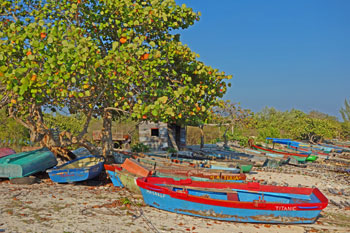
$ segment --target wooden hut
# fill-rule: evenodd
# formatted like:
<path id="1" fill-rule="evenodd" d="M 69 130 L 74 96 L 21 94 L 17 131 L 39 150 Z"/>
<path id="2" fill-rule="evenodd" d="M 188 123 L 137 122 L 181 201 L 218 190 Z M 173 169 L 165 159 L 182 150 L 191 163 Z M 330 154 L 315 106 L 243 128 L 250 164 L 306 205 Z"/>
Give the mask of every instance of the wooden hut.
<path id="1" fill-rule="evenodd" d="M 140 143 L 149 146 L 153 150 L 164 150 L 168 148 L 173 147 L 174 149 L 174 146 L 171 141 L 172 141 L 171 136 L 169 132 L 172 131 L 172 137 L 176 143 L 179 150 L 186 146 L 186 127 L 182 127 L 174 124 L 170 124 L 159 122 L 160 123 L 150 122 L 144 122 L 139 125 L 139 139 Z"/>

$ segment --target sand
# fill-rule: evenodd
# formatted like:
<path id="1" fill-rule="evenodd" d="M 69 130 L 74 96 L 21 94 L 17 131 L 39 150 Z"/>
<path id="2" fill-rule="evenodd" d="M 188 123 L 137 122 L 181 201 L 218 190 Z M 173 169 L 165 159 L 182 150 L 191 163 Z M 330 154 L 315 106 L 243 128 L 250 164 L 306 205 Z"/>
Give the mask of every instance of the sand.
<path id="1" fill-rule="evenodd" d="M 107 180 L 102 181 L 96 180 L 74 184 L 55 184 L 44 174 L 39 175 L 40 183 L 29 185 L 21 185 L 11 184 L 7 179 L 0 181 L 0 232 L 131 232 L 213 232 L 217 233 L 224 232 L 264 232 L 268 233 L 279 232 L 350 232 L 350 175 L 323 170 L 313 166 L 306 168 L 287 166 L 280 168 L 273 168 L 256 169 L 248 175 L 248 180 L 269 184 L 312 187 L 317 186 L 331 202 L 321 213 L 320 217 L 314 224 L 296 225 L 242 223 L 219 221 L 177 214 L 160 210 L 145 205 L 141 196 L 134 195 L 125 189 L 116 188 Z"/>

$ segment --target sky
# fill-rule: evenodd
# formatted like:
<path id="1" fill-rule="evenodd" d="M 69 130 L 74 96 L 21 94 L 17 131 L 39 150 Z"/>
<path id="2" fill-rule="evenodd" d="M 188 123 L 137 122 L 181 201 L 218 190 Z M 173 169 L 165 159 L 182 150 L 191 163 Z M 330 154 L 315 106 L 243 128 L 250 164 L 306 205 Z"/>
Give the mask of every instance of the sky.
<path id="1" fill-rule="evenodd" d="M 307 113 L 314 110 L 341 118 L 339 111 L 344 105 L 345 99 L 350 100 L 350 0 L 218 0 L 175 0 L 179 4 L 185 4 L 196 12 L 201 12 L 202 16 L 194 25 L 187 29 L 179 31 L 183 43 L 188 45 L 192 51 L 200 55 L 199 59 L 209 66 L 234 76 L 230 81 L 232 85 L 225 94 L 224 99 L 240 103 L 242 107 L 258 112 L 265 107 L 273 107 L 281 111 L 298 109 Z"/>

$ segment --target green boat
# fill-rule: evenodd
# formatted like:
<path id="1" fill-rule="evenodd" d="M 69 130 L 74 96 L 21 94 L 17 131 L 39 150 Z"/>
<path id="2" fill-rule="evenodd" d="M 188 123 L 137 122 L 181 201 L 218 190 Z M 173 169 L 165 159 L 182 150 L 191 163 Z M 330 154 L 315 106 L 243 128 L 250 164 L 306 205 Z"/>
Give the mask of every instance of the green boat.
<path id="1" fill-rule="evenodd" d="M 9 155 L 0 159 L 0 177 L 9 178 L 9 179 L 29 176 L 38 172 L 46 171 L 48 169 L 57 165 L 57 161 L 55 156 L 50 150 L 46 148 L 36 150 Z"/>
<path id="2" fill-rule="evenodd" d="M 305 163 L 308 157 L 304 157 L 294 156 L 290 156 L 288 157 L 293 157 L 294 158 L 300 163 Z"/>
<path id="3" fill-rule="evenodd" d="M 238 164 L 237 167 L 240 168 L 241 172 L 245 173 L 249 173 L 251 170 L 253 166 L 254 165 L 242 164 Z"/>
<path id="4" fill-rule="evenodd" d="M 310 161 L 311 162 L 315 161 L 318 157 L 319 156 L 313 155 L 309 155 L 306 159 L 306 161 Z"/>
<path id="5" fill-rule="evenodd" d="M 141 194 L 140 188 L 138 187 L 136 183 L 136 179 L 140 177 L 125 170 L 120 170 L 122 171 L 116 170 L 115 171 L 115 175 L 118 176 L 121 182 L 127 189 L 133 193 Z"/>
<path id="6" fill-rule="evenodd" d="M 225 161 L 205 161 L 207 162 L 202 165 L 205 167 L 220 168 L 223 170 L 228 170 L 224 168 L 226 167 L 227 168 L 239 169 L 241 173 L 248 173 L 252 170 L 253 166 L 253 163 L 245 161 L 239 160 L 229 160 Z"/>

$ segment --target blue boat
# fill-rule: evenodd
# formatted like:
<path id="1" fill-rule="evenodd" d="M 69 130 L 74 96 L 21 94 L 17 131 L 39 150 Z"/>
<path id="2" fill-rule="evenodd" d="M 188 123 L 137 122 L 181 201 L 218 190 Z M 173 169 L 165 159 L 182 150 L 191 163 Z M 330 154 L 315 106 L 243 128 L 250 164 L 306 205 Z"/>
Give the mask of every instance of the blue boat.
<path id="1" fill-rule="evenodd" d="M 104 167 L 107 174 L 110 179 L 111 179 L 113 186 L 122 188 L 125 186 L 122 183 L 122 182 L 116 171 L 116 170 L 120 171 L 123 169 L 119 166 L 118 165 L 114 165 L 104 164 Z"/>
<path id="2" fill-rule="evenodd" d="M 170 178 L 143 177 L 136 180 L 144 199 L 145 203 L 156 208 L 172 212 L 200 217 L 228 221 L 266 223 L 282 223 L 293 224 L 298 223 L 302 224 L 315 222 L 320 213 L 328 204 L 328 200 L 317 188 L 289 187 L 262 185 L 258 183 L 226 183 L 193 181 L 189 179 L 176 181 Z"/>
<path id="3" fill-rule="evenodd" d="M 111 179 L 113 186 L 123 188 L 124 186 L 117 173 L 115 172 L 117 171 L 114 171 L 106 170 L 107 173 L 109 178 Z"/>
<path id="4" fill-rule="evenodd" d="M 10 178 L 9 179 L 29 176 L 36 173 L 45 171 L 49 168 L 51 168 L 57 165 L 57 160 L 53 153 L 47 148 L 42 148 L 37 150 L 24 152 L 8 155 L 4 157 L 0 158 L 0 177 Z"/>
<path id="5" fill-rule="evenodd" d="M 103 168 L 104 163 L 104 159 L 99 156 L 89 155 L 87 156 L 81 157 L 68 162 L 62 165 L 53 168 L 46 171 L 49 175 L 51 180 L 58 183 L 69 183 L 87 180 L 97 177 L 101 172 Z"/>

